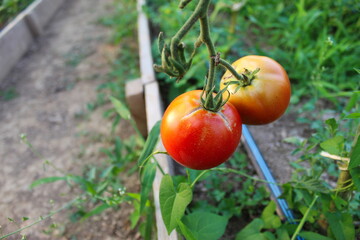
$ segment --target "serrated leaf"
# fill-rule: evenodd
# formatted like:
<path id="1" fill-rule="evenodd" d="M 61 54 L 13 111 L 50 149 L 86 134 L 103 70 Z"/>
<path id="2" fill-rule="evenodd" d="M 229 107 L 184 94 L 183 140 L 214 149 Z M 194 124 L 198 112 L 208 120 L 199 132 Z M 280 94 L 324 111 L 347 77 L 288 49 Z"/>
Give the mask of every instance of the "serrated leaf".
<path id="1" fill-rule="evenodd" d="M 131 118 L 131 114 L 129 110 L 124 103 L 117 99 L 111 96 L 109 97 L 114 107 L 117 112 L 122 118 L 126 120 L 130 120 Z"/>
<path id="2" fill-rule="evenodd" d="M 66 177 L 46 177 L 48 178 L 44 178 L 38 179 L 32 182 L 30 186 L 30 189 L 32 189 L 38 186 L 43 184 L 55 182 L 61 180 L 65 180 L 68 178 Z"/>
<path id="3" fill-rule="evenodd" d="M 269 229 L 275 229 L 281 226 L 281 222 L 280 218 L 276 215 L 274 214 L 276 209 L 276 205 L 274 201 L 270 201 L 268 205 L 266 206 L 261 215 L 261 219 L 263 220 L 264 224 L 264 228 Z"/>
<path id="4" fill-rule="evenodd" d="M 332 240 L 332 238 L 329 238 L 325 236 L 321 235 L 317 233 L 306 231 L 304 231 L 299 234 L 302 238 L 306 239 L 317 240 Z"/>
<path id="5" fill-rule="evenodd" d="M 343 136 L 336 136 L 334 137 L 329 139 L 321 143 L 320 146 L 323 150 L 331 154 L 338 155 L 340 155 L 343 149 L 345 140 Z"/>
<path id="6" fill-rule="evenodd" d="M 329 191 L 329 189 L 325 186 L 324 181 L 314 178 L 309 178 L 307 179 L 303 179 L 300 181 L 295 182 L 295 188 L 301 188 L 306 189 L 310 191 L 315 192 L 328 193 Z"/>
<path id="7" fill-rule="evenodd" d="M 160 131 L 160 126 L 161 122 L 159 120 L 153 127 L 150 132 L 144 145 L 144 147 L 140 156 L 138 160 L 138 166 L 142 166 L 154 150 L 158 142 Z"/>
<path id="8" fill-rule="evenodd" d="M 228 222 L 228 218 L 226 217 L 215 214 L 208 212 L 198 211 L 185 216 L 182 221 L 187 228 L 191 233 L 191 235 L 197 239 L 215 240 L 219 239 L 224 233 Z"/>
<path id="9" fill-rule="evenodd" d="M 357 138 L 356 142 L 351 151 L 350 158 L 350 160 L 348 168 L 351 169 L 355 168 L 356 167 L 360 166 L 360 140 L 359 142 L 360 136 L 358 136 L 358 140 Z"/>
<path id="10" fill-rule="evenodd" d="M 143 172 L 142 170 L 141 181 L 141 189 L 140 212 L 142 212 L 145 206 L 146 202 L 149 198 L 149 193 L 150 193 L 152 189 L 152 185 L 156 174 L 156 170 L 157 164 L 154 162 L 153 162 L 145 165 Z"/>
<path id="11" fill-rule="evenodd" d="M 192 190 L 189 185 L 190 184 L 184 183 L 180 183 L 177 192 L 175 189 L 172 178 L 168 175 L 164 175 L 161 181 L 160 188 L 160 208 L 164 223 L 169 234 L 178 226 L 178 222 L 184 215 L 185 210 L 188 205 L 192 200 Z"/>

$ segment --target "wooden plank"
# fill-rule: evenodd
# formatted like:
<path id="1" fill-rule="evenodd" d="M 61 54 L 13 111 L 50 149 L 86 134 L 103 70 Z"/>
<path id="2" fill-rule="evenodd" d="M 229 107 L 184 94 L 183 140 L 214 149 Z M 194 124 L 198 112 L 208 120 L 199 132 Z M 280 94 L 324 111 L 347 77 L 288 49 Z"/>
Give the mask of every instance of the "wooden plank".
<path id="1" fill-rule="evenodd" d="M 161 118 L 163 113 L 162 104 L 158 83 L 156 82 L 149 83 L 145 85 L 145 98 L 146 108 L 147 126 L 149 131 Z M 157 225 L 157 231 L 158 239 L 165 240 L 177 240 L 177 234 L 175 230 L 171 233 L 170 237 L 168 234 L 161 215 L 159 199 L 159 193 L 161 180 L 163 175 L 159 170 L 157 170 L 153 185 L 153 191 L 155 206 L 155 214 Z M 157 155 L 156 158 L 159 164 L 165 173 L 173 174 L 172 173 L 173 168 L 171 159 L 165 155 Z M 160 140 L 156 149 L 160 151 L 165 151 L 165 150 Z"/>
<path id="2" fill-rule="evenodd" d="M 149 132 L 155 124 L 162 118 L 163 112 L 162 102 L 159 89 L 159 86 L 156 80 L 153 65 L 153 61 L 151 51 L 151 43 L 149 25 L 148 19 L 142 9 L 146 2 L 145 0 L 137 0 L 138 20 L 138 31 L 140 62 L 141 80 L 144 85 L 145 97 L 145 103 L 147 126 Z M 157 239 L 162 240 L 178 240 L 177 233 L 175 230 L 169 236 L 163 221 L 160 209 L 159 193 L 162 176 L 162 173 L 157 169 L 155 178 L 153 184 L 153 190 L 156 222 L 157 226 Z M 156 158 L 159 164 L 165 173 L 173 174 L 172 173 L 173 168 L 171 159 L 165 155 L 158 155 Z M 160 140 L 156 149 L 160 151 L 165 151 L 165 150 Z"/>
<path id="3" fill-rule="evenodd" d="M 0 31 L 0 82 L 6 77 L 14 66 L 27 51 L 33 41 L 34 37 L 39 36 L 42 32 L 44 27 L 64 1 L 65 0 L 37 0 L 29 5 L 25 10 L 18 14 L 16 18 L 9 23 L 4 29 Z"/>
<path id="4" fill-rule="evenodd" d="M 44 27 L 48 24 L 49 20 L 51 19 L 58 8 L 63 4 L 64 0 L 36 0 L 36 1 L 32 3 L 29 7 L 24 10 L 26 17 L 27 22 L 29 25 L 29 27 L 35 36 L 40 36 L 43 31 Z"/>
<path id="5" fill-rule="evenodd" d="M 141 78 L 144 84 L 150 83 L 156 81 L 155 75 L 153 67 L 153 61 L 151 51 L 151 41 L 150 36 L 149 23 L 147 18 L 145 14 L 142 10 L 142 7 L 146 4 L 146 0 L 138 0 L 137 4 L 138 14 L 138 36 L 139 46 L 140 64 Z"/>
<path id="6" fill-rule="evenodd" d="M 145 137 L 147 136 L 146 113 L 145 107 L 144 90 L 143 85 L 141 79 L 137 79 L 126 82 L 125 88 L 126 100 L 133 118 L 135 121 L 138 128 L 143 136 Z"/>
<path id="7" fill-rule="evenodd" d="M 25 20 L 26 15 L 22 12 L 1 31 L 0 32 L 0 82 L 4 79 L 11 70 L 15 64 L 19 61 L 30 45 L 33 41 L 33 36 L 31 32 L 28 28 L 28 26 Z"/>

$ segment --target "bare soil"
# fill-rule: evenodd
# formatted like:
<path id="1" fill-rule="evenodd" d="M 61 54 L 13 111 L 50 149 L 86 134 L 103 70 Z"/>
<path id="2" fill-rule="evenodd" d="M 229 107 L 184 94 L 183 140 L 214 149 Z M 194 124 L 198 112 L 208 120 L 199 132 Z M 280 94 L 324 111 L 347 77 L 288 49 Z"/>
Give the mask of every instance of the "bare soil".
<path id="1" fill-rule="evenodd" d="M 77 193 L 61 182 L 46 184 L 33 189 L 28 188 L 34 180 L 45 177 L 62 175 L 57 171 L 43 162 L 50 161 L 58 168 L 67 173 L 80 173 L 86 164 L 100 163 L 105 157 L 99 152 L 99 148 L 108 144 L 106 137 L 110 132 L 112 122 L 101 115 L 108 106 L 101 107 L 89 114 L 86 105 L 96 100 L 98 85 L 108 80 L 112 62 L 121 51 L 121 47 L 109 44 L 111 30 L 97 23 L 99 19 L 111 13 L 113 0 L 81 0 L 73 1 L 67 0 L 48 25 L 43 35 L 33 44 L 32 48 L 0 85 L 2 93 L 11 92 L 16 94 L 11 100 L 0 99 L 0 236 L 4 235 L 39 219 L 76 197 Z M 39 224 L 23 232 L 28 240 L 57 239 L 139 239 L 139 234 L 130 229 L 128 217 L 132 210 L 130 206 L 124 205 L 116 213 L 112 210 L 81 223 L 71 223 L 69 219 L 70 212 L 66 210 Z M 133 133 L 126 122 L 121 122 L 119 135 L 124 139 Z M 137 191 L 138 185 L 136 178 L 131 177 L 127 184 L 128 191 Z M 21 134 L 25 134 L 33 147 L 33 151 L 19 139 Z M 49 226 L 55 222 L 58 226 L 45 235 L 44 230 L 50 230 Z M 21 239 L 21 234 L 10 236 L 8 239 Z M 26 217 L 30 219 L 24 222 L 21 218 Z M 7 218 L 13 219 L 16 223 L 12 222 Z"/>
<path id="2" fill-rule="evenodd" d="M 266 162 L 274 177 L 278 183 L 285 183 L 291 179 L 292 168 L 290 163 L 296 160 L 298 156 L 291 154 L 295 150 L 295 146 L 283 140 L 287 138 L 292 137 L 309 138 L 311 131 L 308 125 L 298 123 L 296 120 L 298 116 L 293 107 L 290 107 L 290 111 L 286 112 L 281 118 L 274 122 L 266 125 L 248 126 L 248 127 Z"/>

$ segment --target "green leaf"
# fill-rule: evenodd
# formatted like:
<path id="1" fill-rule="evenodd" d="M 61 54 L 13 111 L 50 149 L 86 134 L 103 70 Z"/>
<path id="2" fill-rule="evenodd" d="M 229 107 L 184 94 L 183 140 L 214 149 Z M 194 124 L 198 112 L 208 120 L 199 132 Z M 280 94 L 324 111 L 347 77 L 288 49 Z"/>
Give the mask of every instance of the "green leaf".
<path id="1" fill-rule="evenodd" d="M 82 220 L 84 220 L 90 217 L 95 215 L 99 215 L 101 213 L 105 210 L 111 207 L 111 206 L 105 203 L 103 204 L 102 204 L 94 208 L 90 211 L 85 214 L 81 219 Z"/>
<path id="2" fill-rule="evenodd" d="M 154 150 L 158 141 L 160 132 L 160 121 L 158 121 L 153 127 L 150 132 L 146 141 L 142 152 L 139 158 L 138 162 L 138 166 L 142 166 Z"/>
<path id="3" fill-rule="evenodd" d="M 131 114 L 129 110 L 124 103 L 123 103 L 117 99 L 111 96 L 109 97 L 118 114 L 124 119 L 126 120 L 130 120 L 131 118 Z"/>
<path id="4" fill-rule="evenodd" d="M 334 118 L 329 118 L 331 119 L 327 119 L 325 122 L 328 127 L 329 130 L 331 135 L 333 135 L 337 132 L 339 124 L 338 126 L 338 124 Z"/>
<path id="5" fill-rule="evenodd" d="M 304 216 L 307 211 L 308 211 L 308 215 L 306 219 L 306 221 L 311 222 L 309 223 L 314 223 L 316 220 L 317 215 L 318 217 L 318 211 L 310 209 L 309 211 L 309 207 L 305 205 L 300 205 L 299 204 L 298 209 Z"/>
<path id="6" fill-rule="evenodd" d="M 267 240 L 267 239 L 261 232 L 264 226 L 264 223 L 262 219 L 256 218 L 239 232 L 236 236 L 236 240 L 255 240 L 253 239 L 260 240 Z"/>
<path id="7" fill-rule="evenodd" d="M 187 227 L 181 220 L 180 222 L 179 220 L 178 225 L 182 234 L 185 238 L 187 240 L 197 240 L 192 233 L 188 227 L 187 229 Z"/>
<path id="8" fill-rule="evenodd" d="M 43 184 L 55 182 L 61 180 L 65 180 L 68 178 L 66 177 L 46 177 L 48 178 L 44 178 L 38 179 L 32 182 L 30 186 L 30 189 L 32 189 L 38 186 Z"/>
<path id="9" fill-rule="evenodd" d="M 360 118 L 360 113 L 356 112 L 357 113 L 352 113 L 345 116 L 344 118 L 347 119 L 355 119 Z"/>
<path id="10" fill-rule="evenodd" d="M 323 150 L 331 154 L 338 155 L 340 155 L 343 149 L 344 143 L 345 141 L 343 136 L 336 136 L 334 137 L 329 139 L 321 143 L 320 145 Z"/>
<path id="11" fill-rule="evenodd" d="M 215 214 L 209 212 L 197 211 L 185 216 L 182 221 L 187 228 L 196 239 L 216 240 L 220 238 L 224 233 L 228 222 L 228 218 L 226 217 Z"/>
<path id="12" fill-rule="evenodd" d="M 359 142 L 360 137 L 359 135 L 356 141 L 356 142 L 351 151 L 350 158 L 350 160 L 349 167 L 347 168 L 351 169 L 360 166 L 360 140 Z"/>
<path id="13" fill-rule="evenodd" d="M 277 237 L 278 240 L 290 240 L 290 237 L 288 232 L 284 226 L 285 225 L 281 226 L 282 227 L 276 229 L 276 233 Z"/>
<path id="14" fill-rule="evenodd" d="M 166 227 L 169 234 L 178 226 L 178 222 L 183 216 L 186 208 L 192 199 L 192 190 L 189 185 L 190 184 L 184 183 L 180 183 L 177 192 L 175 189 L 172 178 L 168 175 L 164 175 L 161 182 L 160 187 L 160 207 L 162 216 Z"/>
<path id="15" fill-rule="evenodd" d="M 355 107 L 358 101 L 358 98 L 359 94 L 355 92 L 354 92 L 350 98 L 347 104 L 344 109 L 346 112 L 350 112 L 352 108 L 353 109 Z"/>
<path id="16" fill-rule="evenodd" d="M 310 191 L 316 192 L 327 193 L 329 192 L 329 190 L 326 186 L 323 180 L 314 178 L 303 178 L 305 179 L 301 179 L 301 181 L 297 181 L 293 182 L 295 183 L 294 187 L 297 188 L 301 188 L 306 189 Z"/>
<path id="17" fill-rule="evenodd" d="M 281 226 L 281 222 L 280 218 L 276 215 L 274 214 L 276 209 L 276 205 L 274 201 L 270 201 L 269 203 L 263 211 L 261 215 L 261 219 L 263 220 L 264 224 L 264 228 L 269 229 L 275 229 Z"/>
<path id="18" fill-rule="evenodd" d="M 354 240 L 355 238 L 355 229 L 353 224 L 353 220 L 351 214 L 347 213 L 334 212 L 329 212 L 325 213 L 326 218 L 330 226 L 330 229 L 336 240 Z"/>
<path id="19" fill-rule="evenodd" d="M 146 220 L 144 224 L 145 224 L 144 229 L 143 239 L 146 240 L 151 240 L 153 236 L 152 237 L 153 229 L 153 224 L 155 219 L 154 218 L 154 208 L 150 207 L 151 208 L 147 208 L 146 215 Z"/>
<path id="20" fill-rule="evenodd" d="M 299 234 L 302 238 L 314 240 L 331 240 L 333 239 L 319 234 L 317 233 L 306 231 L 304 231 Z"/>
<path id="21" fill-rule="evenodd" d="M 131 223 L 130 229 L 134 229 L 138 222 L 139 222 L 141 214 L 140 216 L 140 205 L 138 201 L 133 201 L 132 204 L 133 205 L 133 209 L 134 209 L 129 218 Z"/>
<path id="22" fill-rule="evenodd" d="M 284 142 L 292 144 L 296 146 L 301 146 L 301 145 L 303 141 L 304 140 L 299 137 L 289 137 L 282 140 L 284 141 Z"/>
<path id="23" fill-rule="evenodd" d="M 146 164 L 142 173 L 141 178 L 141 189 L 140 212 L 142 212 L 145 206 L 146 202 L 149 198 L 149 193 L 150 193 L 152 189 L 152 185 L 156 174 L 156 169 L 157 165 L 155 162 L 151 162 L 153 163 Z"/>
<path id="24" fill-rule="evenodd" d="M 352 175 L 352 180 L 358 191 L 360 190 L 360 166 L 358 167 L 356 167 L 349 170 L 350 172 L 351 177 Z"/>

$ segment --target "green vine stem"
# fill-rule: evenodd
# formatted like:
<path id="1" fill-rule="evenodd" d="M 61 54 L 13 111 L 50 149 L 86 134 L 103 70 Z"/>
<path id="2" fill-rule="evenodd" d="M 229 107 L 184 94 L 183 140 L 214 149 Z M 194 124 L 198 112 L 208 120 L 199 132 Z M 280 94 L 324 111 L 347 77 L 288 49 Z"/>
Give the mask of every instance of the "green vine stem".
<path id="1" fill-rule="evenodd" d="M 199 19 L 200 23 L 200 35 L 194 47 L 197 47 L 204 43 L 208 49 L 210 64 L 207 76 L 205 88 L 204 87 L 205 96 L 203 100 L 203 107 L 208 110 L 216 112 L 225 104 L 221 104 L 227 100 L 224 101 L 222 97 L 213 97 L 213 92 L 215 89 L 215 78 L 217 65 L 220 64 L 230 71 L 234 76 L 238 80 L 242 83 L 247 79 L 236 73 L 235 69 L 228 63 L 224 60 L 219 58 L 216 52 L 215 47 L 211 39 L 208 13 L 211 0 L 200 0 L 192 14 L 184 24 L 172 38 L 170 44 L 170 61 L 176 68 L 181 70 L 180 79 L 184 72 L 184 70 L 188 68 L 180 66 L 179 63 L 185 62 L 180 53 L 183 49 L 183 45 L 181 45 L 181 41 Z M 182 0 L 179 5 L 180 8 L 184 8 L 192 0 Z M 157 69 L 161 71 L 161 67 Z M 162 69 L 166 72 L 166 69 Z"/>
<path id="2" fill-rule="evenodd" d="M 340 170 L 340 172 L 339 177 L 337 182 L 337 186 L 335 190 L 339 190 L 339 196 L 344 199 L 347 200 L 351 197 L 352 193 L 351 184 L 352 186 L 351 176 L 349 172 L 349 170 L 345 169 L 344 170 Z M 343 189 L 345 190 L 340 190 Z"/>
<path id="3" fill-rule="evenodd" d="M 298 235 L 302 229 L 305 223 L 312 208 L 316 202 L 319 197 L 317 194 L 312 201 L 310 205 L 305 213 L 302 218 L 293 235 L 292 236 L 291 240 L 295 240 Z"/>
<path id="4" fill-rule="evenodd" d="M 231 66 L 231 64 L 226 61 L 225 60 L 220 58 L 219 63 L 221 65 L 231 72 L 232 75 L 238 80 L 242 82 L 246 80 L 245 79 L 243 75 L 237 73 L 235 69 Z"/>
<path id="5" fill-rule="evenodd" d="M 185 23 L 173 37 L 171 40 L 170 49 L 171 54 L 172 58 L 180 62 L 180 58 L 177 50 L 181 40 L 189 31 L 194 25 L 200 17 L 201 16 L 207 13 L 208 6 L 210 2 L 210 0 L 201 0 L 192 14 L 189 18 Z"/>
<path id="6" fill-rule="evenodd" d="M 21 232 L 22 231 L 31 227 L 49 218 L 50 218 L 56 214 L 70 207 L 77 201 L 82 197 L 80 196 L 67 203 L 60 208 L 55 211 L 54 211 L 43 217 L 40 217 L 39 220 L 36 221 L 30 224 L 15 231 L 10 233 L 3 236 L 0 236 L 0 240 L 8 238 L 8 237 Z"/>

